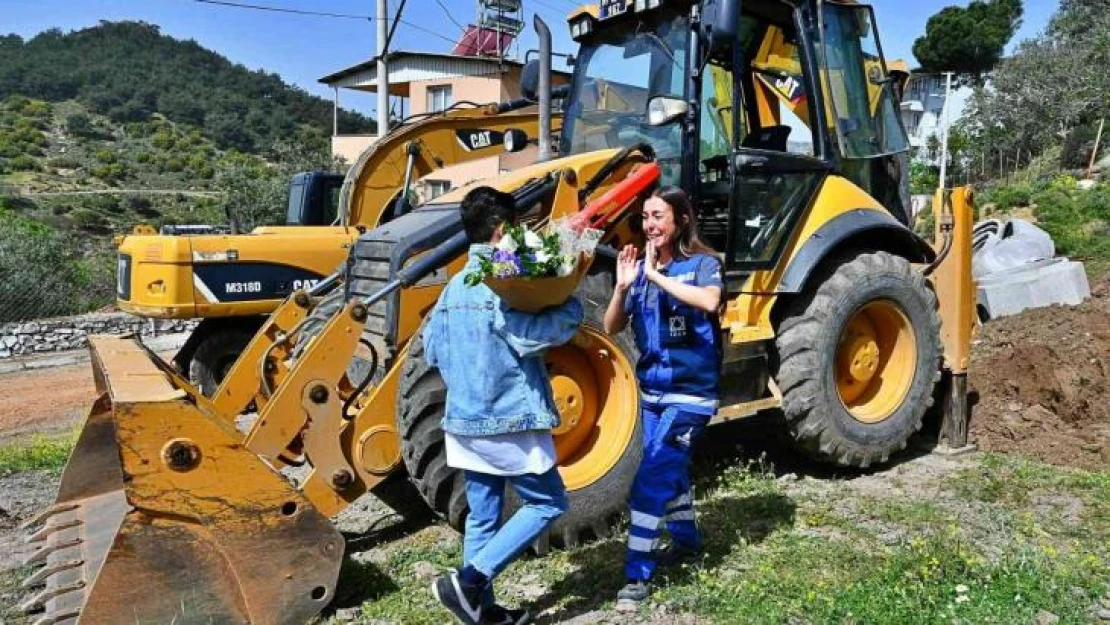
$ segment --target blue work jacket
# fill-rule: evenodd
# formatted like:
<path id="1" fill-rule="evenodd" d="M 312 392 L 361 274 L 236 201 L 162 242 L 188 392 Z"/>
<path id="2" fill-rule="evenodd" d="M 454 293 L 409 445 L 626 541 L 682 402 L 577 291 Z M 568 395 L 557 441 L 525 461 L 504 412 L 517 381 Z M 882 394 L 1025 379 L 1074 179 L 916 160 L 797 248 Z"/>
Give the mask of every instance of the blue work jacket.
<path id="1" fill-rule="evenodd" d="M 544 361 L 544 350 L 570 341 L 583 319 L 583 307 L 577 298 L 535 314 L 510 310 L 486 284 L 467 286 L 463 281 L 465 274 L 479 267 L 478 255 L 491 255 L 493 249 L 487 245 L 472 245 L 465 268 L 450 280 L 431 313 L 422 335 L 426 357 L 430 365 L 438 368 L 447 386 L 446 410 L 442 429 L 455 435 L 477 436 L 550 429 L 558 425 L 559 419 Z"/>
<path id="2" fill-rule="evenodd" d="M 624 303 L 624 312 L 629 316 L 635 342 L 640 354 L 637 364 L 637 375 L 643 396 L 648 399 L 665 403 L 683 403 L 715 407 L 720 393 L 721 339 L 718 319 L 716 313 L 707 313 L 682 302 L 648 280 L 641 261 L 635 281 Z M 720 261 L 715 257 L 703 254 L 695 254 L 689 257 L 673 259 L 660 273 L 680 282 L 701 287 L 712 286 L 723 287 Z"/>

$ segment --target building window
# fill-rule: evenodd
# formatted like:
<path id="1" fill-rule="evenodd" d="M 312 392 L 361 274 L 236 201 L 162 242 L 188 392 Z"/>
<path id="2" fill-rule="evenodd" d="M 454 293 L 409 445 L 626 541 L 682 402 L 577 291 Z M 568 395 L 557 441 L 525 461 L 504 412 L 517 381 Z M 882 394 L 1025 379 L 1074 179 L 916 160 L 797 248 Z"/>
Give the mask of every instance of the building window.
<path id="1" fill-rule="evenodd" d="M 425 201 L 433 199 L 447 192 L 451 189 L 451 182 L 446 180 L 437 180 L 425 179 L 424 182 L 426 189 L 426 194 Z"/>
<path id="2" fill-rule="evenodd" d="M 452 89 L 450 85 L 429 87 L 427 90 L 427 112 L 439 112 L 447 109 L 452 103 Z"/>

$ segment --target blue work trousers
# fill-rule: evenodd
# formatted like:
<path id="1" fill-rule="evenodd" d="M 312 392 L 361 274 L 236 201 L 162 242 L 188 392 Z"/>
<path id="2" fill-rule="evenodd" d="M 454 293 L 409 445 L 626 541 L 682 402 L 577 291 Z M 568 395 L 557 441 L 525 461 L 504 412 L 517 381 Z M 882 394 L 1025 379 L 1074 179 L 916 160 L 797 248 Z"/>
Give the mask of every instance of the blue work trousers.
<path id="1" fill-rule="evenodd" d="M 509 565 L 567 510 L 568 504 L 564 485 L 555 467 L 542 474 L 528 474 L 516 476 L 498 476 L 469 471 L 464 471 L 469 512 L 465 525 L 463 549 L 463 561 L 488 577 L 490 582 L 482 599 L 483 606 L 493 605 L 493 579 Z M 504 523 L 500 522 L 505 501 L 506 484 L 511 485 L 523 505 Z"/>
<path id="2" fill-rule="evenodd" d="M 653 552 L 664 524 L 675 544 L 694 549 L 700 549 L 700 538 L 695 520 L 690 472 L 692 442 L 705 428 L 715 410 L 701 406 L 642 402 L 642 415 L 644 456 L 632 486 L 630 497 L 631 520 L 625 570 L 626 578 L 632 580 L 649 580 L 657 566 Z"/>

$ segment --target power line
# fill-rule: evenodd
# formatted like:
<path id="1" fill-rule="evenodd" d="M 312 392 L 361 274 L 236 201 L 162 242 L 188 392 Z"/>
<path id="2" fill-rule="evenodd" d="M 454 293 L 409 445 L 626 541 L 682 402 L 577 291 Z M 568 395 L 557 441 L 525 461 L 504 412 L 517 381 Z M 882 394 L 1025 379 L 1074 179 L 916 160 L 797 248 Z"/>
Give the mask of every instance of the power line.
<path id="1" fill-rule="evenodd" d="M 443 9 L 448 19 L 457 27 L 462 31 L 465 32 L 466 28 L 457 21 L 453 16 L 448 8 L 442 0 L 435 0 L 438 5 Z"/>
<path id="2" fill-rule="evenodd" d="M 357 19 L 371 21 L 377 21 L 376 17 L 368 15 L 348 14 L 311 11 L 281 7 L 234 2 L 223 0 L 193 0 L 194 2 L 238 8 L 312 16 L 316 16 L 349 19 Z M 449 37 L 403 19 L 394 20 L 413 29 L 438 38 L 454 45 L 455 40 Z"/>
<path id="3" fill-rule="evenodd" d="M 193 0 L 200 3 L 266 11 L 317 16 L 375 21 L 375 17 L 366 15 L 346 14 L 312 11 L 280 7 L 231 2 L 224 0 Z"/>

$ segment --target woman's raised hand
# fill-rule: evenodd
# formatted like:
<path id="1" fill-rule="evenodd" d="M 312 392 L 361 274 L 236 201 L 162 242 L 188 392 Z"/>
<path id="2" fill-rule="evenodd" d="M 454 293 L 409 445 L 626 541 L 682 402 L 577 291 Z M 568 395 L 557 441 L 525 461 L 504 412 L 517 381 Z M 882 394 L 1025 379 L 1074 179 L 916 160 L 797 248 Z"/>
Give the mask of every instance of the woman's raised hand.
<path id="1" fill-rule="evenodd" d="M 637 272 L 636 263 L 637 251 L 635 247 L 631 245 L 626 245 L 620 252 L 618 256 L 617 263 L 616 287 L 621 290 L 626 290 L 630 288 L 635 281 Z"/>

